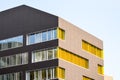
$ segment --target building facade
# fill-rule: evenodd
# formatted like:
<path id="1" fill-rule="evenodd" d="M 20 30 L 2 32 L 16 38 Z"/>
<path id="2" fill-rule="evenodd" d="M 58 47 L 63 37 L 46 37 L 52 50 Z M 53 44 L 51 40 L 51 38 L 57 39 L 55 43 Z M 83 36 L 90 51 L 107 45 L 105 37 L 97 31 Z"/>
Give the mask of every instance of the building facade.
<path id="1" fill-rule="evenodd" d="M 0 80 L 104 80 L 104 76 L 103 65 L 104 67 L 103 58 L 103 42 L 99 39 L 95 37 L 87 32 L 81 29 L 70 23 L 59 17 L 39 10 L 23 5 L 18 7 L 17 7 L 4 11 L 0 12 Z"/>

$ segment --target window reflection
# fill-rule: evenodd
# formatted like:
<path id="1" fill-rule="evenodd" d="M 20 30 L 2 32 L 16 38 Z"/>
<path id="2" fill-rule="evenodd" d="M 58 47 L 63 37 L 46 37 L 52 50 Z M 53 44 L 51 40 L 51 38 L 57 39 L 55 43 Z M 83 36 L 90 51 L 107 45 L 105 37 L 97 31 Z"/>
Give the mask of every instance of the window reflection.
<path id="1" fill-rule="evenodd" d="M 35 33 L 30 34 L 26 37 L 28 37 L 27 40 L 28 38 L 27 42 L 27 45 L 38 43 L 47 41 L 56 39 L 57 38 L 57 34 L 56 29 L 52 29 L 48 30 Z"/>
<path id="2" fill-rule="evenodd" d="M 52 49 L 39 50 L 33 51 L 32 54 L 32 62 L 37 62 L 46 60 L 55 59 L 56 57 L 56 48 L 50 48 Z"/>
<path id="3" fill-rule="evenodd" d="M 48 68 L 37 70 L 26 72 L 26 80 L 50 80 L 57 79 L 64 80 L 65 78 L 65 69 L 64 69 L 60 67 L 54 67 L 52 68 Z"/>
<path id="4" fill-rule="evenodd" d="M 1 50 L 5 50 L 9 49 L 23 46 L 23 36 L 19 36 L 15 37 L 3 40 L 0 40 L 0 52 Z"/>
<path id="5" fill-rule="evenodd" d="M 13 55 L 2 57 L 0 57 L 0 68 L 4 68 L 14 66 L 25 64 L 29 63 L 28 62 L 28 53 L 22 53 L 20 54 Z"/>
<path id="6" fill-rule="evenodd" d="M 16 72 L 18 73 L 12 73 L 0 75 L 0 80 L 21 80 L 20 72 Z"/>

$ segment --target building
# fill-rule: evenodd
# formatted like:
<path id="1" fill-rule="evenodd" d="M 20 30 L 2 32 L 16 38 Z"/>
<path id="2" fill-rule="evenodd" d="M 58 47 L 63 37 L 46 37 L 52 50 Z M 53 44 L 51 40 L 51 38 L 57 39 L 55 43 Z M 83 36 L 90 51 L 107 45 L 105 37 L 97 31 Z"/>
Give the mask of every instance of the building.
<path id="1" fill-rule="evenodd" d="M 113 80 L 113 78 L 114 77 L 110 76 L 105 75 L 104 78 L 104 80 Z"/>
<path id="2" fill-rule="evenodd" d="M 81 29 L 70 23 L 59 17 L 39 10 L 32 8 L 28 6 L 23 5 L 18 7 L 17 7 L 7 10 L 0 12 L 0 80 L 104 80 L 103 69 L 104 64 L 103 63 L 103 42 L 99 39 L 95 37 L 87 32 Z"/>

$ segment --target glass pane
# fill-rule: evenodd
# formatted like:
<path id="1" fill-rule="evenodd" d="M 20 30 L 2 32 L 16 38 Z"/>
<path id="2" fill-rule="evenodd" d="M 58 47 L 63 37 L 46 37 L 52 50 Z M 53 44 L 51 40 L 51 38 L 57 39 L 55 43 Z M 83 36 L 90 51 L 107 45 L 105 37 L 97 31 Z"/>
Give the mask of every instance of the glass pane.
<path id="1" fill-rule="evenodd" d="M 47 41 L 47 32 L 43 32 L 42 35 L 42 42 Z"/>
<path id="2" fill-rule="evenodd" d="M 28 44 L 34 44 L 35 42 L 35 36 L 36 35 L 32 34 L 28 36 Z"/>
<path id="3" fill-rule="evenodd" d="M 41 33 L 37 33 L 35 36 L 35 43 L 37 43 L 41 42 Z"/>
<path id="4" fill-rule="evenodd" d="M 17 65 L 22 64 L 22 59 L 21 54 L 17 54 L 16 57 L 16 61 Z"/>
<path id="5" fill-rule="evenodd" d="M 28 53 L 22 53 L 22 64 L 27 64 L 28 62 Z"/>
<path id="6" fill-rule="evenodd" d="M 48 59 L 53 59 L 53 50 L 51 49 L 52 50 L 48 50 Z"/>
<path id="7" fill-rule="evenodd" d="M 30 74 L 30 80 L 34 80 L 34 71 L 31 71 Z"/>
<path id="8" fill-rule="evenodd" d="M 55 28 L 53 31 L 53 39 L 56 39 L 57 37 L 57 30 Z"/>
<path id="9" fill-rule="evenodd" d="M 42 55 L 41 57 L 40 51 L 36 51 L 35 55 L 36 53 L 35 57 L 36 55 L 35 59 L 36 57 L 36 61 L 41 61 Z"/>
<path id="10" fill-rule="evenodd" d="M 40 71 L 42 70 L 38 71 L 38 80 L 42 80 L 42 71 Z"/>
<path id="11" fill-rule="evenodd" d="M 14 55 L 12 56 L 13 60 L 12 65 L 16 65 L 16 55 Z"/>
<path id="12" fill-rule="evenodd" d="M 2 57 L 1 61 L 2 59 L 2 66 L 5 67 L 6 67 L 6 61 L 7 63 L 6 58 L 7 57 Z"/>
<path id="13" fill-rule="evenodd" d="M 9 67 L 10 65 L 10 60 L 9 55 L 7 58 L 6 56 L 7 61 L 7 65 L 5 66 Z"/>
<path id="14" fill-rule="evenodd" d="M 44 68 L 42 71 L 42 78 L 43 80 L 46 79 L 46 70 Z"/>
<path id="15" fill-rule="evenodd" d="M 52 30 L 49 30 L 48 33 L 48 40 L 52 40 Z"/>
<path id="16" fill-rule="evenodd" d="M 23 45 L 23 36 L 19 36 L 11 38 L 10 38 L 3 40 L 0 41 L 0 50 L 5 50 L 13 48 L 20 47 Z"/>
<path id="17" fill-rule="evenodd" d="M 54 49 L 53 56 L 53 58 L 57 58 L 57 49 Z"/>
<path id="18" fill-rule="evenodd" d="M 8 49 L 8 44 L 6 43 L 2 43 L 2 50 L 4 50 Z"/>
<path id="19" fill-rule="evenodd" d="M 45 51 L 41 51 L 42 55 L 42 60 L 46 60 L 46 56 L 44 52 Z"/>

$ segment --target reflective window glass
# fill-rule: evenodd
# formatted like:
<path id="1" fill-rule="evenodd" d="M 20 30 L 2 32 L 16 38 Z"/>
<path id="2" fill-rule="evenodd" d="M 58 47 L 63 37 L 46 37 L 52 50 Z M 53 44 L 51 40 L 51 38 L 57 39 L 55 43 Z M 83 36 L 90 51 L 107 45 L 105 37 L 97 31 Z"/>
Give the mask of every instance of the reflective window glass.
<path id="1" fill-rule="evenodd" d="M 0 50 L 5 50 L 13 48 L 20 47 L 23 45 L 23 36 L 16 36 L 18 37 L 9 38 L 4 40 L 0 40 Z"/>
<path id="2" fill-rule="evenodd" d="M 48 33 L 48 40 L 52 40 L 53 39 L 52 36 L 52 30 L 49 30 Z"/>
<path id="3" fill-rule="evenodd" d="M 57 34 L 56 29 L 52 29 L 48 30 L 35 33 L 29 34 L 26 36 L 28 37 L 27 40 L 27 45 L 38 43 L 47 41 L 52 40 L 57 38 Z"/>
<path id="4" fill-rule="evenodd" d="M 41 33 L 37 33 L 35 36 L 35 42 L 37 43 L 41 42 Z"/>
<path id="5" fill-rule="evenodd" d="M 43 32 L 42 35 L 42 42 L 47 41 L 47 32 Z"/>
<path id="6" fill-rule="evenodd" d="M 20 53 L 22 54 L 17 54 L 3 57 L 0 57 L 0 68 L 3 68 L 15 66 L 25 64 L 29 63 L 28 62 L 28 53 Z"/>
<path id="7" fill-rule="evenodd" d="M 12 73 L 0 75 L 0 80 L 21 80 L 20 75 L 21 77 L 20 72 L 16 72 L 18 73 Z"/>
<path id="8" fill-rule="evenodd" d="M 28 40 L 29 44 L 31 44 L 35 43 L 35 36 L 36 35 L 33 34 L 29 35 L 29 40 L 28 38 L 29 42 Z"/>
<path id="9" fill-rule="evenodd" d="M 32 52 L 32 62 L 37 62 L 46 60 L 55 59 L 57 57 L 56 48 L 51 48 L 51 49 L 37 50 Z"/>
<path id="10" fill-rule="evenodd" d="M 55 28 L 53 31 L 53 39 L 56 39 L 57 37 L 57 30 Z"/>
<path id="11" fill-rule="evenodd" d="M 48 50 L 48 59 L 53 59 L 53 50 Z"/>

